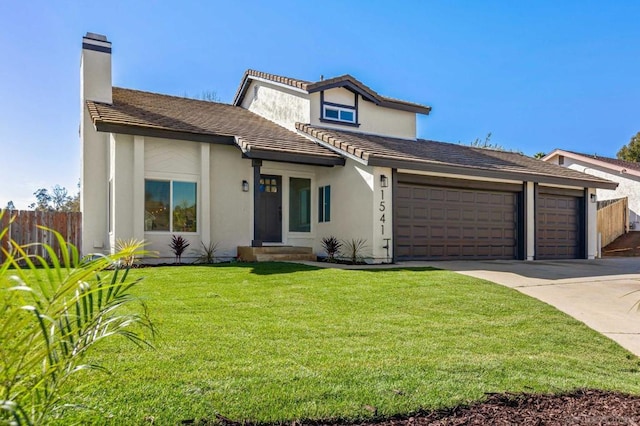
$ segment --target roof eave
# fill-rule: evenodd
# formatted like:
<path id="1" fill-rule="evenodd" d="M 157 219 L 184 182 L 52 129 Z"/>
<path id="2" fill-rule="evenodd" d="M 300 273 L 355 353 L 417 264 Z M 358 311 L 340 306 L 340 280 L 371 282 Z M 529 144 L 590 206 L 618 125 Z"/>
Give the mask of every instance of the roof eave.
<path id="1" fill-rule="evenodd" d="M 400 102 L 396 102 L 388 100 L 383 100 L 380 104 L 380 106 L 389 108 L 394 109 L 423 114 L 428 116 L 431 111 L 431 107 L 419 105 L 407 104 Z"/>
<path id="2" fill-rule="evenodd" d="M 131 125 L 107 122 L 100 120 L 94 121 L 95 129 L 100 132 L 124 134 L 149 137 L 156 137 L 160 138 L 181 140 L 197 142 L 203 142 L 226 145 L 234 145 L 234 137 L 227 135 L 221 135 L 180 131 L 152 127 Z"/>
<path id="3" fill-rule="evenodd" d="M 365 99 L 375 103 L 375 104 L 379 105 L 382 101 L 376 94 L 365 90 L 347 79 L 342 81 L 332 82 L 326 84 L 322 84 L 322 82 L 316 83 L 308 88 L 308 93 L 313 93 L 321 91 L 328 90 L 334 88 L 342 87 L 346 88 L 351 91 L 360 95 Z"/>
<path id="4" fill-rule="evenodd" d="M 445 164 L 431 163 L 416 161 L 404 160 L 370 156 L 367 165 L 384 167 L 451 174 L 514 180 L 533 182 L 545 184 L 574 186 L 585 188 L 615 189 L 618 185 L 617 183 L 608 181 L 595 181 L 584 179 L 578 179 L 529 173 L 502 171 L 479 168 L 472 168 Z"/>
<path id="5" fill-rule="evenodd" d="M 267 161 L 271 161 L 302 164 L 331 167 L 336 166 L 345 166 L 345 159 L 340 157 L 324 156 L 320 156 L 311 154 L 297 153 L 252 148 L 249 150 L 243 150 L 243 157 L 254 159 L 259 159 Z"/>
<path id="6" fill-rule="evenodd" d="M 248 72 L 245 72 L 242 79 L 241 83 L 234 97 L 233 105 L 238 106 L 241 104 L 248 89 L 249 83 L 248 85 L 249 76 Z"/>

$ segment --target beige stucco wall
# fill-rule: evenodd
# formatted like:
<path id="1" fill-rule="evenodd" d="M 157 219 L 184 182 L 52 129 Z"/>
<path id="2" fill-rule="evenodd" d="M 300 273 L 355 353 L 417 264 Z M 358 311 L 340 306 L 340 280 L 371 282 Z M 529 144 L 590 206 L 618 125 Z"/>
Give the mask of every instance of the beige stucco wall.
<path id="1" fill-rule="evenodd" d="M 218 245 L 216 255 L 224 258 L 237 256 L 237 245 L 250 245 L 253 235 L 253 170 L 251 166 L 251 160 L 241 158 L 241 152 L 233 146 L 211 145 L 210 160 L 210 182 L 211 242 Z M 242 192 L 242 180 L 247 180 L 250 186 L 250 192 Z"/>
<path id="2" fill-rule="evenodd" d="M 361 164 L 353 160 L 347 159 L 345 166 L 319 170 L 317 177 L 317 187 L 331 184 L 331 222 L 317 224 L 317 237 L 313 250 L 320 255 L 325 255 L 321 245 L 322 238 L 332 236 L 342 241 L 356 239 L 366 239 L 366 248 L 363 253 L 371 260 L 382 262 L 387 260 L 387 253 L 383 246 L 381 230 L 378 221 L 380 202 L 379 173 L 383 172 L 387 173 L 387 169 L 379 169 Z M 385 192 L 385 203 L 387 211 L 391 212 L 391 174 L 388 170 L 389 186 Z M 391 220 L 387 220 L 388 229 L 385 228 L 385 237 L 391 238 L 392 228 Z"/>
<path id="3" fill-rule="evenodd" d="M 98 235 L 102 234 L 100 251 L 107 252 L 114 250 L 117 240 L 142 239 L 147 243 L 145 249 L 155 254 L 144 259 L 148 263 L 173 262 L 173 254 L 169 245 L 172 235 L 181 235 L 191 244 L 183 256 L 183 262 L 191 262 L 204 243 L 212 242 L 217 244 L 216 256 L 226 259 L 236 257 L 237 245 L 250 245 L 253 230 L 252 219 L 253 209 L 252 192 L 242 192 L 242 181 L 246 180 L 253 185 L 251 160 L 242 159 L 240 151 L 236 147 L 168 139 L 135 137 L 130 135 L 97 133 L 93 136 L 107 138 L 104 163 L 107 167 L 102 180 L 94 170 L 92 183 L 104 185 L 104 193 L 100 200 L 101 204 L 95 203 L 88 208 L 106 213 L 99 224 L 93 217 L 91 231 Z M 174 180 L 196 182 L 198 210 L 197 217 L 197 233 L 184 233 L 164 231 L 144 232 L 144 179 Z M 112 231 L 108 231 L 108 180 L 112 181 L 112 203 L 111 207 Z"/>
<path id="4" fill-rule="evenodd" d="M 365 133 L 408 139 L 416 139 L 416 113 L 380 107 L 373 103 L 365 100 L 360 96 L 358 100 L 358 120 L 361 126 L 357 127 L 329 123 L 320 121 L 321 113 L 320 92 L 310 94 L 311 124 L 323 127 L 332 128 L 348 131 L 355 131 Z M 347 105 L 353 105 L 353 94 L 343 88 L 336 88 L 325 91 L 325 99 L 332 102 L 341 103 L 335 101 L 343 98 Z"/>
<path id="5" fill-rule="evenodd" d="M 356 95 L 352 92 L 344 88 L 333 88 L 335 89 L 326 90 L 324 93 L 324 98 L 326 102 L 336 103 L 349 106 L 355 106 L 356 102 Z M 361 97 L 359 100 L 362 101 Z"/>
<path id="6" fill-rule="evenodd" d="M 240 106 L 287 128 L 295 131 L 295 122 L 310 123 L 309 95 L 282 86 L 276 85 L 261 81 L 252 80 L 241 105 Z"/>

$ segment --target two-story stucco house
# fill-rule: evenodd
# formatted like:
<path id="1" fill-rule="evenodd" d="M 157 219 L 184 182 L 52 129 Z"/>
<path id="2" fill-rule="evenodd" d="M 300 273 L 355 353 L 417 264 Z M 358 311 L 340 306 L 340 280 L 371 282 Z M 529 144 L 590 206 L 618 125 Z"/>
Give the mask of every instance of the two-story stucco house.
<path id="1" fill-rule="evenodd" d="M 614 189 L 615 183 L 517 154 L 418 139 L 416 133 L 416 114 L 429 114 L 430 106 L 384 97 L 349 75 L 311 82 L 249 70 L 242 77 L 233 104 L 215 103 L 113 87 L 111 76 L 111 44 L 104 36 L 88 33 L 83 39 L 81 70 L 81 106 L 83 253 L 113 250 L 117 239 L 142 238 L 165 258 L 172 256 L 168 245 L 172 235 L 183 235 L 194 247 L 216 241 L 220 255 L 237 256 L 239 248 L 264 246 L 309 247 L 312 253 L 322 255 L 321 238 L 366 239 L 370 261 L 381 262 L 410 259 L 515 259 L 592 258 L 596 253 L 595 204 L 592 200 L 597 188 Z"/>

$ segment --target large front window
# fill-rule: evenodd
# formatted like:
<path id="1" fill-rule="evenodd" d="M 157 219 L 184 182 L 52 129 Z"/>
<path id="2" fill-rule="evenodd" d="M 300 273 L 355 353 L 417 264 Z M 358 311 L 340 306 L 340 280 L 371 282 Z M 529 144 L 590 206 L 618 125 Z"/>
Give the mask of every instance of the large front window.
<path id="1" fill-rule="evenodd" d="M 191 232 L 197 232 L 197 209 L 196 182 L 152 180 L 145 180 L 145 231 Z"/>
<path id="2" fill-rule="evenodd" d="M 310 216 L 311 210 L 311 183 L 310 179 L 298 178 L 290 178 L 289 203 L 289 231 L 294 232 L 310 232 L 310 224 L 311 220 Z"/>

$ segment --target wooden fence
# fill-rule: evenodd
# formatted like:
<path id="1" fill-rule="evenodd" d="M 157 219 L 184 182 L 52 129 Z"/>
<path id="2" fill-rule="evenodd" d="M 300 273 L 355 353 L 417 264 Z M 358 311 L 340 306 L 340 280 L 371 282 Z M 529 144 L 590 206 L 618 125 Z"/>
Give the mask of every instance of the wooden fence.
<path id="1" fill-rule="evenodd" d="M 598 202 L 597 219 L 597 227 L 598 231 L 601 235 L 601 246 L 604 247 L 614 241 L 614 240 L 628 231 L 628 200 L 626 197 L 621 199 L 611 200 L 606 200 L 602 202 Z"/>
<path id="2" fill-rule="evenodd" d="M 67 242 L 72 244 L 80 250 L 82 237 L 81 226 L 81 212 L 56 212 L 3 210 L 3 214 L 0 220 L 0 230 L 8 228 L 9 232 L 0 241 L 0 245 L 5 249 L 9 248 L 9 241 L 12 240 L 21 245 L 36 243 L 45 243 L 53 247 L 57 255 L 60 256 L 60 248 L 54 234 L 37 226 L 42 226 L 59 232 Z M 42 247 L 35 244 L 29 248 L 29 254 L 37 254 L 47 258 L 47 253 Z M 4 255 L 0 250 L 0 263 L 5 260 Z"/>

